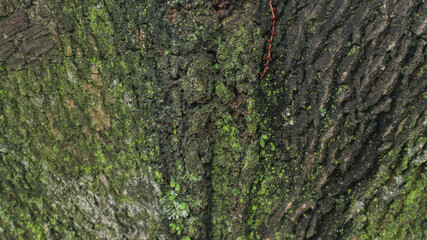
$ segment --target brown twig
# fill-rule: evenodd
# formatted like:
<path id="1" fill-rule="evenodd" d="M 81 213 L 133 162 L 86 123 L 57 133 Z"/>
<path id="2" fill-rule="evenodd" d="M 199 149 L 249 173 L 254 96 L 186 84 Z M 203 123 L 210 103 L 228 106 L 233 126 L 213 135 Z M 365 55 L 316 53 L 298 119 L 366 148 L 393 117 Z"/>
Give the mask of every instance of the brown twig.
<path id="1" fill-rule="evenodd" d="M 264 69 L 260 74 L 260 76 L 261 80 L 269 69 L 270 69 L 269 64 L 271 62 L 272 58 L 271 56 L 273 51 L 272 47 L 272 43 L 276 34 L 275 29 L 276 24 L 276 20 L 275 11 L 277 9 L 272 6 L 273 0 L 270 0 L 269 2 L 271 13 L 272 16 L 270 17 L 271 21 L 270 26 L 271 24 L 271 28 L 270 33 L 271 31 L 270 39 L 266 40 L 269 44 L 267 50 L 268 50 L 268 54 L 266 57 L 266 62 L 264 65 Z"/>

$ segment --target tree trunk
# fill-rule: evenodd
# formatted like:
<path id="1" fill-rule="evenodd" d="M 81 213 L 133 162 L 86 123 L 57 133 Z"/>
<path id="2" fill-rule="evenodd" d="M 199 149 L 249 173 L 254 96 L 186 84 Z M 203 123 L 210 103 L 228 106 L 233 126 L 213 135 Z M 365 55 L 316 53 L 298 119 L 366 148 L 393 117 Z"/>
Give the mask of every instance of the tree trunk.
<path id="1" fill-rule="evenodd" d="M 275 19 L 273 23 L 269 1 L 207 0 L 84 0 L 57 1 L 47 0 L 2 0 L 0 7 L 0 239 L 353 239 L 427 239 L 427 147 L 426 143 L 427 109 L 427 2 L 423 0 L 305 0 L 273 1 Z M 261 77 L 268 52 L 272 57 L 265 75 Z M 272 36 L 272 51 L 267 49 Z M 272 24 L 277 35 L 271 35 Z"/>

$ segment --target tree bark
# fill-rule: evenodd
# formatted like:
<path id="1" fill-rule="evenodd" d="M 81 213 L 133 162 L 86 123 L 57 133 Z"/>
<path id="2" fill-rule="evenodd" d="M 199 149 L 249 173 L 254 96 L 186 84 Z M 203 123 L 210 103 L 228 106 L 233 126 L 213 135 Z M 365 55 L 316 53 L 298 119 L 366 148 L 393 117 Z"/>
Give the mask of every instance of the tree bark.
<path id="1" fill-rule="evenodd" d="M 268 50 L 272 23 L 269 1 L 203 0 L 110 0 L 98 1 L 4 0 L 0 5 L 0 239 L 361 239 L 427 239 L 427 148 L 426 144 L 427 108 L 427 3 L 423 0 L 317 0 L 272 1 L 276 17 L 272 51 Z M 268 64 L 269 70 L 260 78 L 269 51 L 272 58 Z"/>

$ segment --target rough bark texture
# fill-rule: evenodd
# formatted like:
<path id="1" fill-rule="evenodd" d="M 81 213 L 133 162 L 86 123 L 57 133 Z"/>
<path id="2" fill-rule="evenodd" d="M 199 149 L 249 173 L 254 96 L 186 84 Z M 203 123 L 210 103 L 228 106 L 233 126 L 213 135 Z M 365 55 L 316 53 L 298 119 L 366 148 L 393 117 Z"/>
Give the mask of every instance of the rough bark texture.
<path id="1" fill-rule="evenodd" d="M 270 69 L 263 79 L 259 79 L 270 34 L 270 10 L 267 1 L 209 0 L 108 0 L 100 1 L 2 0 L 0 7 L 0 239 L 353 239 L 422 239 L 427 237 L 427 148 L 426 143 L 427 111 L 427 2 L 423 0 L 303 0 L 275 1 L 277 20 Z"/>

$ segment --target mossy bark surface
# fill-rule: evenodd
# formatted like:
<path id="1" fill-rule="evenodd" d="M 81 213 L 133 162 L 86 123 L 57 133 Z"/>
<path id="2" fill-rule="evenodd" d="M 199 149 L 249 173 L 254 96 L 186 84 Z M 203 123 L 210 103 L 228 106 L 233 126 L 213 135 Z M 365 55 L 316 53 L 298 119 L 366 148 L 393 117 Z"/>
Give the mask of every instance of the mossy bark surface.
<path id="1" fill-rule="evenodd" d="M 427 239 L 427 138 L 427 2 L 423 0 L 317 0 L 274 1 L 277 17 L 270 70 L 260 79 L 270 35 L 270 8 L 267 1 L 208 0 L 111 0 L 97 1 L 6 0 L 0 2 L 0 239 L 353 239 Z"/>

